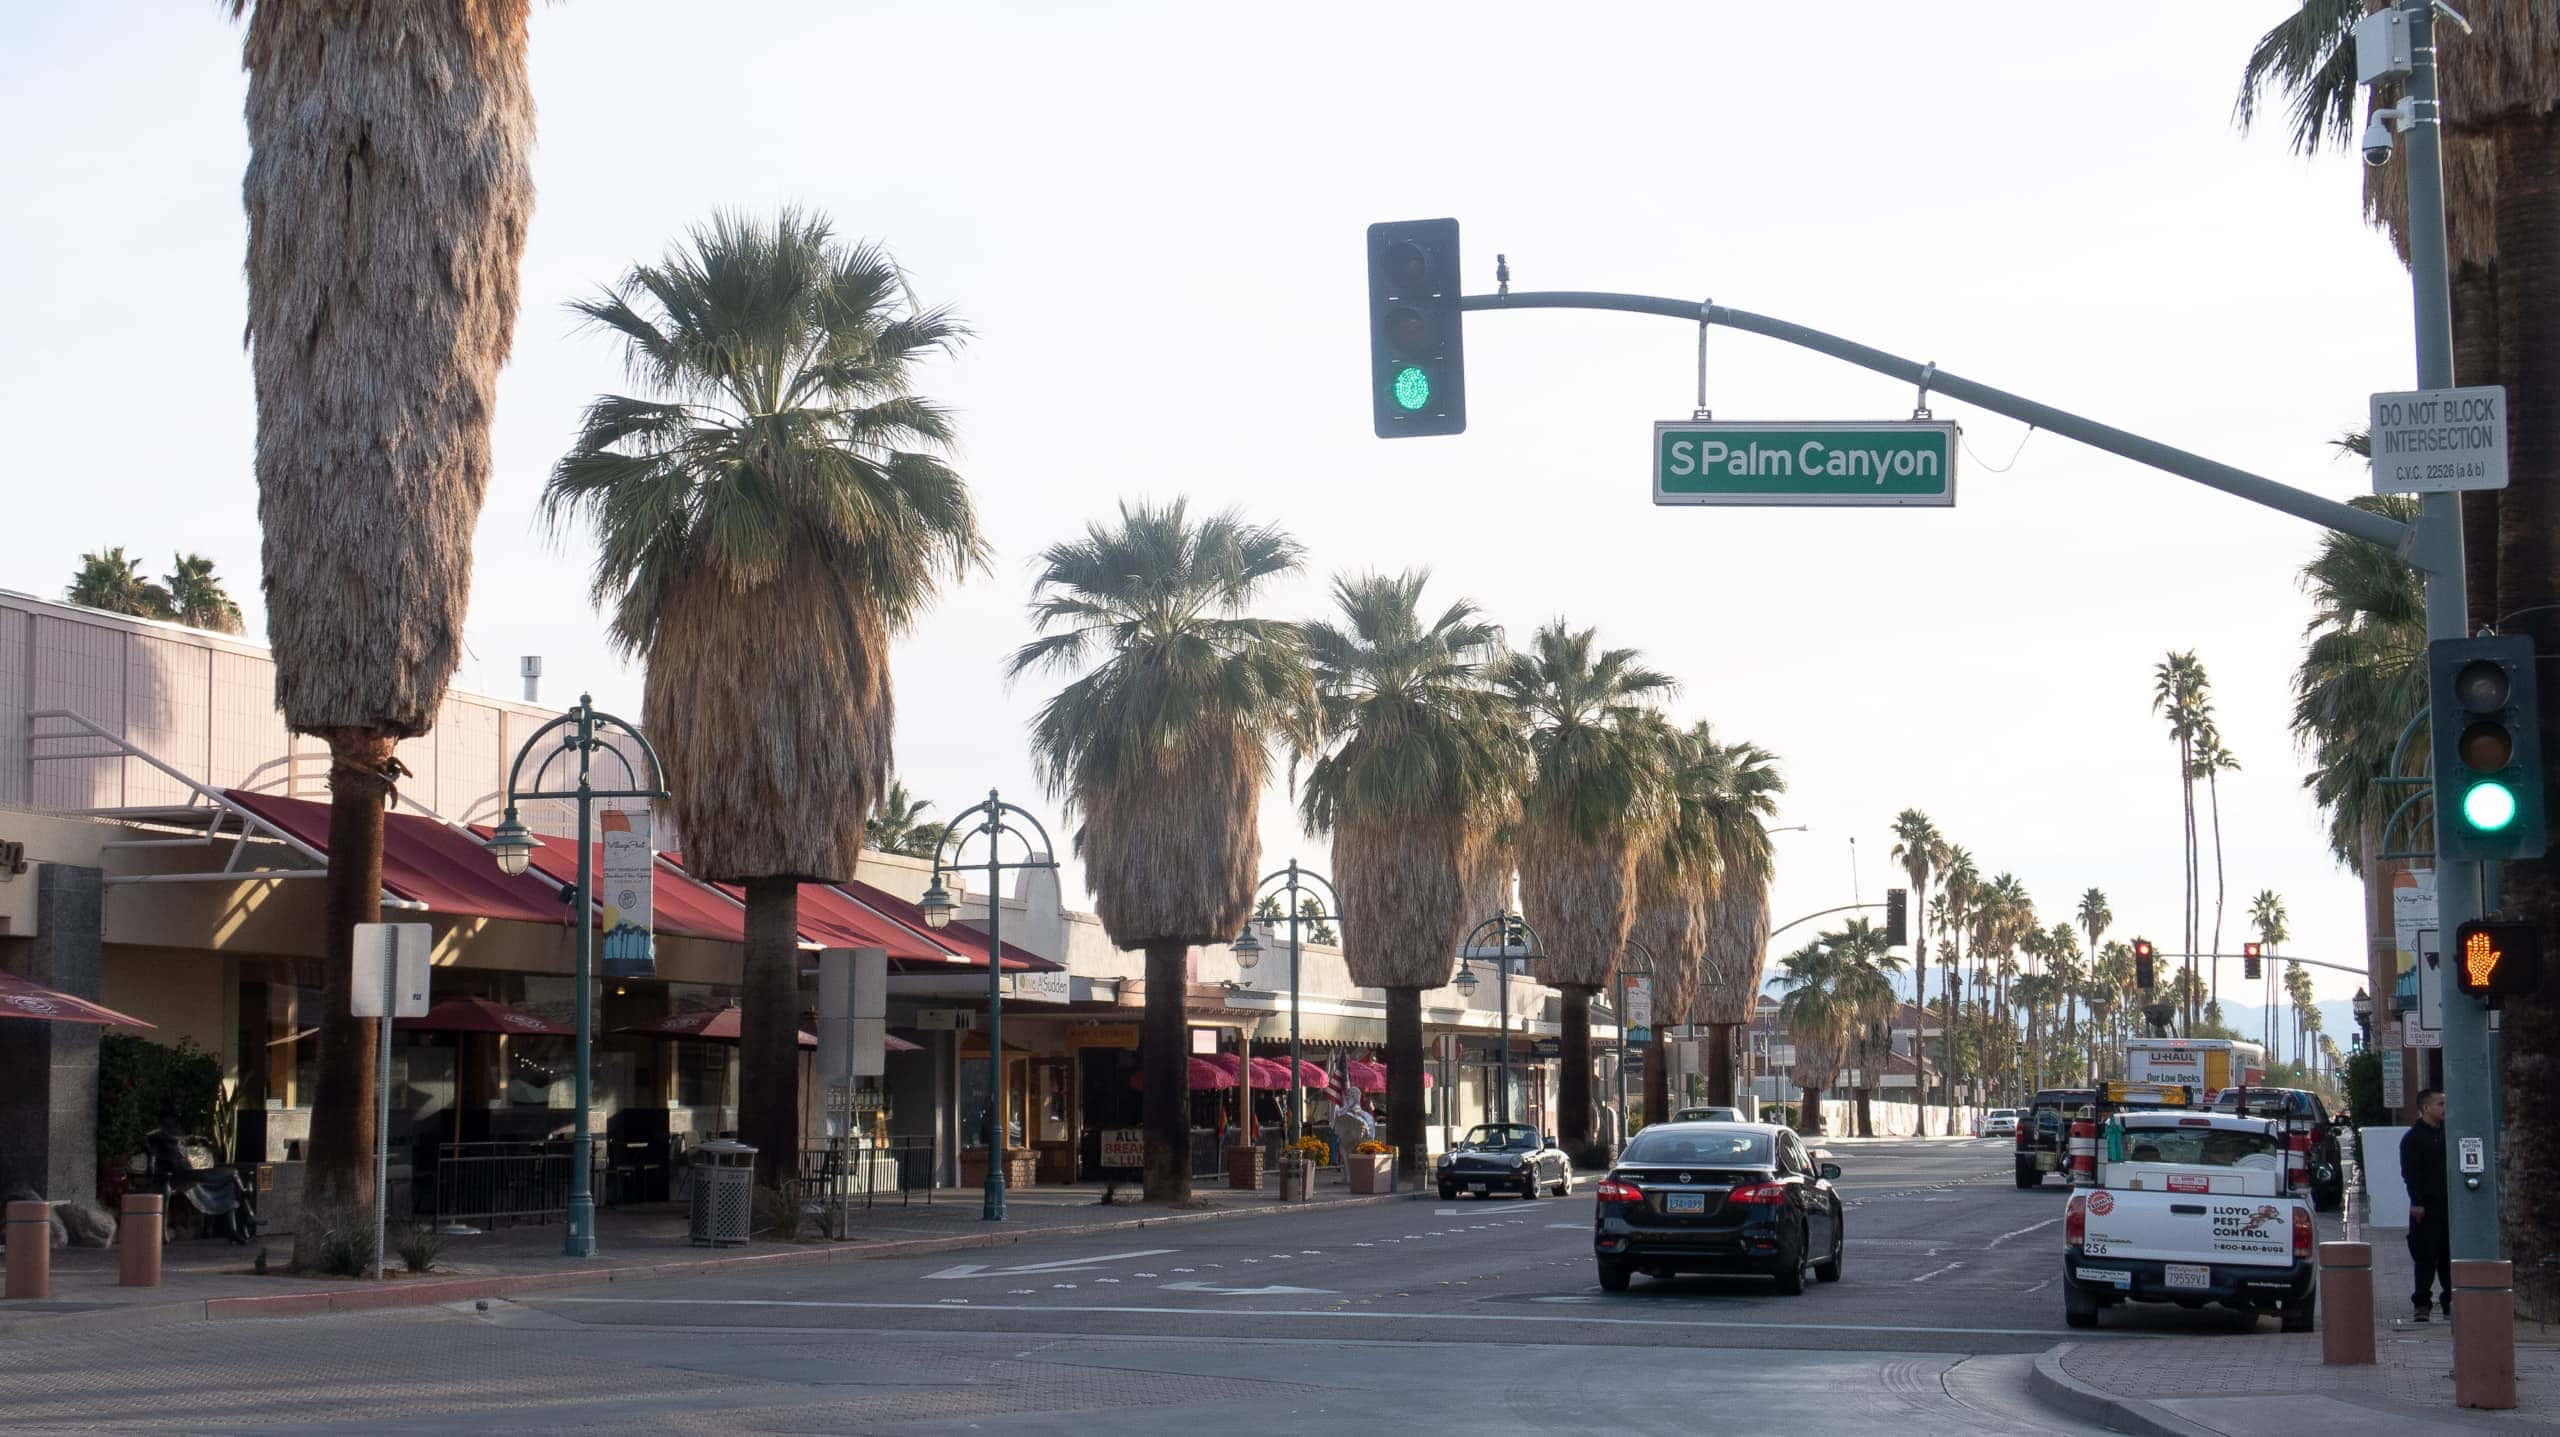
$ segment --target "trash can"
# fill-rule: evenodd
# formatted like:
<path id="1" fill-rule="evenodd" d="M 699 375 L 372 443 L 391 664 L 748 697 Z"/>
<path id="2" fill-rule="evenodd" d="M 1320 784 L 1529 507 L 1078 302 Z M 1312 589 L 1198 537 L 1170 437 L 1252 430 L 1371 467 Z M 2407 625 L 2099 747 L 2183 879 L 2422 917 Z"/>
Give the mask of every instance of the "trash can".
<path id="1" fill-rule="evenodd" d="M 729 1140 L 714 1140 L 698 1145 L 692 1153 L 689 1236 L 693 1245 L 742 1245 L 748 1241 L 751 1225 L 756 1147 Z"/>

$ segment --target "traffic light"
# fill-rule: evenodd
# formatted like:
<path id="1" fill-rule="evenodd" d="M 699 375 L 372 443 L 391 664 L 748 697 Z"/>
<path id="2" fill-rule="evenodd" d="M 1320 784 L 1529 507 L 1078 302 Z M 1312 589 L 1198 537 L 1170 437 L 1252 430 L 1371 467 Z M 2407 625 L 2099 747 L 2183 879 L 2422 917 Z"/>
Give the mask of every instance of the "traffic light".
<path id="1" fill-rule="evenodd" d="M 2152 992 L 2156 986 L 2155 954 L 2153 946 L 2147 939 L 2137 938 L 2132 943 L 2136 988 L 2146 994 Z"/>
<path id="2" fill-rule="evenodd" d="M 2440 812 L 2440 860 L 2502 860 L 2539 858 L 2548 844 L 2534 651 L 2529 637 L 2509 635 L 2437 640 L 2429 645 L 2429 687 L 2435 793 Z"/>
<path id="3" fill-rule="evenodd" d="M 2243 946 L 2244 970 L 2244 977 L 2249 980 L 2259 980 L 2262 976 L 2262 944 L 2255 942 L 2245 942 Z"/>
<path id="4" fill-rule="evenodd" d="M 1457 434 L 1465 430 L 1465 392 L 1460 300 L 1459 225 L 1454 218 L 1372 224 L 1367 231 L 1374 430 L 1380 438 Z"/>
<path id="5" fill-rule="evenodd" d="M 1892 888 L 1887 890 L 1885 907 L 1886 913 L 1885 928 L 1887 947 L 1904 946 L 1908 941 L 1908 893 L 1906 889 Z"/>
<path id="6" fill-rule="evenodd" d="M 2456 930 L 2456 982 L 2462 993 L 2483 998 L 2533 994 L 2539 989 L 2539 932 L 2529 923 L 2474 921 L 2462 925 Z"/>

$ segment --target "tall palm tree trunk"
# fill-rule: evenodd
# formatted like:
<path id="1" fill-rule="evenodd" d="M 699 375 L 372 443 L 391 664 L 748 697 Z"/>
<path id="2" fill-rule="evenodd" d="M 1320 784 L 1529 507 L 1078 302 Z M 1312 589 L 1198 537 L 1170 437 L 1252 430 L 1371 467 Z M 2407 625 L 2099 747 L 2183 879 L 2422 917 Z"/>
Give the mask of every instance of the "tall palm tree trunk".
<path id="1" fill-rule="evenodd" d="M 1385 989 L 1388 1054 L 1388 1141 L 1397 1151 L 1397 1172 L 1402 1179 L 1419 1184 L 1427 1166 L 1421 989 L 1396 985 Z"/>
<path id="2" fill-rule="evenodd" d="M 370 1204 L 375 1125 L 378 1020 L 351 1016 L 351 991 L 355 925 L 380 921 L 385 814 L 396 773 L 392 738 L 378 730 L 353 728 L 331 730 L 329 864 L 324 903 L 324 963 L 316 1086 L 339 1100 L 313 1105 L 301 1220 L 295 1226 L 294 1263 L 303 1270 L 317 1266 L 323 1240 L 332 1228 L 362 1222 Z"/>
<path id="3" fill-rule="evenodd" d="M 2225 907 L 2225 871 L 2222 839 L 2219 820 L 2218 779 L 2216 771 L 2208 770 L 2208 790 L 2216 869 L 2216 881 L 2211 949 L 2212 959 L 2208 960 L 2211 992 L 2209 1002 L 2219 1014 L 2219 947 Z"/>
<path id="4" fill-rule="evenodd" d="M 740 1138 L 757 1148 L 756 1183 L 777 1190 L 796 1174 L 801 1143 L 798 1045 L 800 1007 L 797 920 L 798 882 L 792 878 L 747 879 L 740 1027 Z"/>
<path id="5" fill-rule="evenodd" d="M 1944 983 L 1946 994 L 1942 1019 L 1942 1038 L 1944 1054 L 1942 1085 L 1949 1109 L 1951 1124 L 1957 1100 L 1958 1070 L 1957 1052 L 1961 973 L 1960 951 L 1944 968 Z"/>
<path id="6" fill-rule="evenodd" d="M 1706 1025 L 1704 1063 L 1707 1081 L 1707 1103 L 1731 1107 L 1736 1104 L 1735 1059 L 1735 1039 L 1737 1026 L 1715 1021 Z"/>
<path id="7" fill-rule="evenodd" d="M 1820 1085 L 1805 1085 L 1800 1087 L 1801 1099 L 1795 1130 L 1803 1136 L 1822 1136 L 1825 1132 L 1821 1094 L 1823 1090 Z"/>
<path id="8" fill-rule="evenodd" d="M 2455 265 L 2450 283 L 2455 359 L 2455 383 L 2466 387 L 2500 382 L 2498 280 L 2495 263 L 2465 262 Z M 2498 615 L 2500 491 L 2466 491 L 2461 497 L 2468 609 L 2475 623 Z"/>
<path id="9" fill-rule="evenodd" d="M 1141 1025 L 1142 1125 L 1145 1135 L 1144 1198 L 1150 1201 L 1185 1202 L 1191 1195 L 1185 1007 L 1188 945 L 1179 941 L 1158 941 L 1145 946 L 1146 993 Z"/>
<path id="10" fill-rule="evenodd" d="M 1593 1164 L 1599 1157 L 1593 1141 L 1590 1005 L 1594 989 L 1583 985 L 1561 986 L 1562 1023 L 1557 1122 L 1559 1145 L 1576 1163 Z"/>
<path id="11" fill-rule="evenodd" d="M 2472 615 L 2475 624 L 2510 614 L 2509 628 L 2531 633 L 2546 670 L 2560 647 L 2560 625 L 2546 605 L 2560 603 L 2560 114 L 2543 103 L 2540 112 L 2511 118 L 2498 125 L 2496 204 L 2501 380 L 2508 390 L 2513 484 L 2499 496 L 2498 612 Z M 2560 1066 L 2560 964 L 2546 962 L 2536 995 L 2507 999 L 2502 1023 L 2504 1119 L 2502 1237 L 2518 1271 L 2547 1271 L 2560 1256 Z M 2560 924 L 2560 857 L 2506 864 L 2504 896 L 2509 906 L 2550 933 Z M 2546 697 L 2542 706 L 2542 752 L 2560 756 L 2560 703 Z M 2553 1302 L 2547 1286 L 2532 1301 Z"/>
<path id="12" fill-rule="evenodd" d="M 1916 1117 L 1915 1137 L 1928 1137 L 1930 1092 L 1925 1034 L 1928 1011 L 1928 951 L 1923 902 L 1926 896 L 1925 885 L 1914 885 L 1909 897 L 1914 973 L 1913 1005 L 1919 1016 L 1919 1029 L 1915 1032 L 1912 1054 L 1915 1067 L 1914 1093 Z"/>

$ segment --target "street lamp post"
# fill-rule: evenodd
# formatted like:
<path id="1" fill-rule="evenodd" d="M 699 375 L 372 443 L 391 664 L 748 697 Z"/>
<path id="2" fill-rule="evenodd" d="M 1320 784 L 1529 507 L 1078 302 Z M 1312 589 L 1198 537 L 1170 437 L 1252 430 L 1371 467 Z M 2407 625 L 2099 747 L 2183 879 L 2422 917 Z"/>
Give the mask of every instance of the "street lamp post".
<path id="1" fill-rule="evenodd" d="M 1303 1133 L 1303 1083 L 1300 1022 L 1302 923 L 1342 922 L 1340 897 L 1329 879 L 1292 859 L 1286 867 L 1263 877 L 1256 888 L 1256 902 L 1277 882 L 1285 894 L 1284 915 L 1289 935 L 1290 1088 L 1286 1142 L 1296 1142 Z M 1263 946 L 1252 931 L 1257 920 L 1250 919 L 1232 946 L 1241 967 L 1250 968 L 1258 959 Z M 1302 913 L 1301 888 L 1307 884 L 1321 889 L 1328 906 L 1312 913 Z M 1241 1080 L 1250 1092 L 1250 1051 L 1240 1053 Z M 1260 919 L 1264 925 L 1274 925 L 1278 920 Z"/>
<path id="2" fill-rule="evenodd" d="M 591 695 L 582 693 L 576 706 L 531 734 L 511 765 L 502 822 L 484 844 L 502 872 L 512 877 L 524 873 L 539 842 L 520 820 L 518 804 L 538 800 L 567 800 L 576 802 L 578 838 L 575 887 L 571 899 L 575 913 L 575 1046 L 573 1155 L 564 1254 L 584 1259 L 597 1253 L 592 1183 L 591 1052 L 593 1017 L 593 804 L 600 799 L 664 800 L 663 769 L 652 746 L 634 725 L 593 708 Z M 592 759 L 600 748 L 621 763 L 625 787 L 599 790 L 592 783 Z M 576 755 L 576 787 L 558 791 L 540 787 L 551 763 L 565 753 Z M 535 767 L 533 789 L 522 787 L 524 765 L 547 735 L 558 733 L 556 745 Z M 645 786 L 627 755 L 610 740 L 626 735 L 638 748 L 649 769 Z"/>
<path id="3" fill-rule="evenodd" d="M 988 1160 L 981 1219 L 995 1223 L 1006 1217 L 1007 1110 L 1002 1042 L 1002 1003 L 1001 874 L 1008 870 L 1053 870 L 1056 866 L 1049 836 L 1034 814 L 1000 799 L 999 792 L 991 787 L 987 799 L 953 816 L 936 848 L 934 870 L 920 906 L 930 929 L 943 930 L 952 921 L 954 901 L 942 879 L 947 867 L 956 875 L 961 867 L 958 858 L 972 836 L 986 839 L 986 855 L 982 866 L 987 878 L 988 1013 Z M 1003 840 L 1008 834 L 1018 840 L 1032 857 L 1008 861 L 1002 859 Z M 1028 824 L 1028 832 L 1014 823 Z"/>
<path id="4" fill-rule="evenodd" d="M 1476 924 L 1461 945 L 1462 967 L 1453 984 L 1462 996 L 1471 996 L 1479 981 L 1471 971 L 1474 957 L 1489 956 L 1496 966 L 1499 1025 L 1499 1074 L 1496 1122 L 1510 1122 L 1509 1050 L 1507 986 L 1514 958 L 1524 961 L 1543 953 L 1543 945 L 1525 917 L 1505 910 Z M 1498 941 L 1490 956 L 1482 953 L 1476 940 L 1492 928 Z"/>
<path id="5" fill-rule="evenodd" d="M 1620 1130 L 1611 1134 L 1611 1151 L 1615 1151 L 1625 1141 L 1629 1099 L 1626 1065 L 1630 1042 L 1630 1030 L 1627 1001 L 1629 977 L 1640 977 L 1650 980 L 1655 974 L 1654 954 L 1642 941 L 1630 936 L 1625 944 L 1633 953 L 1622 953 L 1617 975 L 1617 1015 L 1619 1034 L 1619 1058 L 1616 1079 Z M 1667 1074 L 1663 1077 L 1667 1087 Z"/>

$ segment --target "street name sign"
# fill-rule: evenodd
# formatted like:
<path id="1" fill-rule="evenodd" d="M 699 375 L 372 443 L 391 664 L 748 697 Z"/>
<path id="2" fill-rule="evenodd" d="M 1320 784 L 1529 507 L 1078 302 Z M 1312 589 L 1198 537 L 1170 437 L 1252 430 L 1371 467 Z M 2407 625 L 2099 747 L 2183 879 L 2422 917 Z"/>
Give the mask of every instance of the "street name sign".
<path id="1" fill-rule="evenodd" d="M 1792 421 L 1767 422 L 1659 421 L 1654 426 L 1652 469 L 1656 505 L 1953 506 L 1959 430 L 1955 423 L 1926 420 L 1867 422 Z"/>
<path id="2" fill-rule="evenodd" d="M 2373 488 L 2376 493 L 2416 493 L 2503 489 L 2509 485 L 2505 389 L 2499 385 L 2374 394 L 2369 397 L 2369 431 Z"/>

